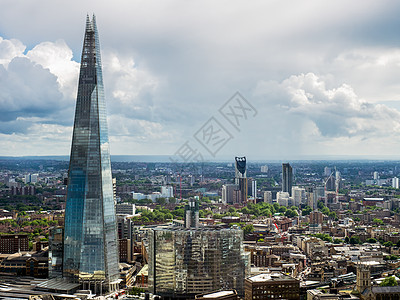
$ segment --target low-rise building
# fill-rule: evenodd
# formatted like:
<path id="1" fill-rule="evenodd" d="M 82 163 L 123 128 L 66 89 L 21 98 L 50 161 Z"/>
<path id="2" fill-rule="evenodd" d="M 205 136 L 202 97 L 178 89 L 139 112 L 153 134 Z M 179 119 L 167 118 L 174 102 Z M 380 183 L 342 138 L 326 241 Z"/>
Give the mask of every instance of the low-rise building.
<path id="1" fill-rule="evenodd" d="M 287 299 L 289 300 L 294 299 L 298 300 L 300 297 L 300 282 L 296 279 L 284 274 L 280 273 L 265 273 L 257 275 L 245 279 L 245 300 L 260 299 Z"/>

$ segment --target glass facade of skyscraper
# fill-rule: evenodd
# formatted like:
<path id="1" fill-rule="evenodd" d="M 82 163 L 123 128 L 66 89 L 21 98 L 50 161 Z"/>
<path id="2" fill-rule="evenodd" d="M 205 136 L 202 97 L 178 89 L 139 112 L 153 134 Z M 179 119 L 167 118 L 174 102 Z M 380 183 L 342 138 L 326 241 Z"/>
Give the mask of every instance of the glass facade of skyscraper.
<path id="1" fill-rule="evenodd" d="M 110 281 L 118 279 L 119 275 L 116 230 L 116 222 L 111 171 L 107 122 L 98 33 L 94 15 L 92 21 L 87 17 L 86 29 L 82 54 L 72 144 L 68 177 L 68 186 L 65 219 L 63 273 L 65 277 L 76 277 L 73 275 L 92 274 Z"/>
<path id="2" fill-rule="evenodd" d="M 151 230 L 149 236 L 149 283 L 151 291 L 162 296 L 177 298 L 223 289 L 236 289 L 240 295 L 244 294 L 244 280 L 249 268 L 249 260 L 243 249 L 243 232 L 238 229 L 226 229 L 207 227 L 196 229 L 188 229 L 170 226 L 172 227 L 161 227 Z"/>

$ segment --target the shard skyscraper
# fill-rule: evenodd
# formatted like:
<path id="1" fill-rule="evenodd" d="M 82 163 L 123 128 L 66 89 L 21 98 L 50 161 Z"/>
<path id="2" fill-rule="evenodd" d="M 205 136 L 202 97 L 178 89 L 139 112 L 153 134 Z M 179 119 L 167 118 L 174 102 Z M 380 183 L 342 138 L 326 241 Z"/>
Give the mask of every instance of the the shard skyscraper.
<path id="1" fill-rule="evenodd" d="M 67 200 L 65 214 L 64 241 L 63 276 L 77 281 L 90 283 L 91 279 L 98 283 L 106 284 L 103 288 L 119 278 L 115 209 L 114 205 L 107 122 L 100 52 L 98 34 L 94 15 L 92 20 L 87 16 L 86 27 L 81 62 L 71 151 L 68 178 Z"/>

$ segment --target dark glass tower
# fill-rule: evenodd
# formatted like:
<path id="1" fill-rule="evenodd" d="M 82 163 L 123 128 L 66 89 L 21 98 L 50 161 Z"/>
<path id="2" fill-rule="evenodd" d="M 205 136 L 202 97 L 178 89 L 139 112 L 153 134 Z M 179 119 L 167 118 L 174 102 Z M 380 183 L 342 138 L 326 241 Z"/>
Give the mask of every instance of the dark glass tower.
<path id="1" fill-rule="evenodd" d="M 288 192 L 291 197 L 292 195 L 293 175 L 291 164 L 287 163 L 283 163 L 282 166 L 282 191 L 284 192 Z"/>
<path id="2" fill-rule="evenodd" d="M 117 248 L 116 221 L 113 192 L 105 102 L 98 34 L 94 15 L 92 21 L 87 16 L 85 35 L 82 54 L 71 151 L 68 178 L 68 187 L 65 217 L 64 242 L 63 276 L 77 280 L 84 278 L 89 281 L 92 274 L 97 280 L 101 279 L 107 284 L 119 278 Z"/>
<path id="3" fill-rule="evenodd" d="M 248 187 L 247 176 L 246 161 L 246 157 L 235 157 L 235 183 L 239 188 L 239 196 L 238 203 L 246 203 L 247 201 Z"/>

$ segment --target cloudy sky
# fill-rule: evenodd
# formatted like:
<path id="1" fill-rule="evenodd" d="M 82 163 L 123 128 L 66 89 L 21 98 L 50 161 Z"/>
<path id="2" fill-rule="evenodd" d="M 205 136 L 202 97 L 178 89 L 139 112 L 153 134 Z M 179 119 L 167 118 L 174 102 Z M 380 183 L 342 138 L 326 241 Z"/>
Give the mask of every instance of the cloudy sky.
<path id="1" fill-rule="evenodd" d="M 96 13 L 101 45 L 110 137 L 111 153 L 115 155 L 170 155 L 189 151 L 216 158 L 244 155 L 251 159 L 287 159 L 305 157 L 359 156 L 400 157 L 400 1 L 373 1 L 312 0 L 292 1 L 279 0 L 255 1 L 156 1 L 146 0 L 106 1 L 2 0 L 0 14 L 0 155 L 68 155 L 70 150 L 77 82 L 86 14 Z M 222 108 L 237 108 L 239 104 L 245 104 L 242 114 L 232 121 Z M 237 91 L 247 100 L 230 99 Z M 206 135 L 211 131 L 220 135 Z"/>

